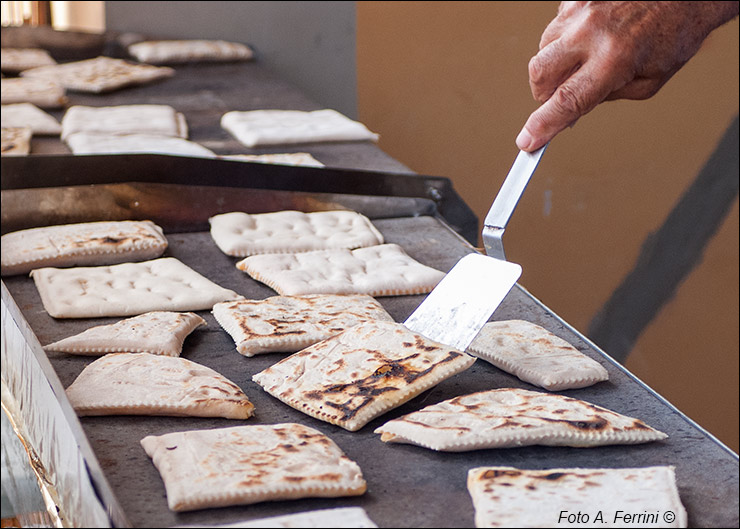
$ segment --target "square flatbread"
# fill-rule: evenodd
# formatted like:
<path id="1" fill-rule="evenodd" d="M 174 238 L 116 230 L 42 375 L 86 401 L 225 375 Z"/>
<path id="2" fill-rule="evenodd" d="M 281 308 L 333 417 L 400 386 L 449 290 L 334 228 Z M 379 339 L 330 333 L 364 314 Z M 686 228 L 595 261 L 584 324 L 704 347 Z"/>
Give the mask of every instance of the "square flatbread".
<path id="1" fill-rule="evenodd" d="M 234 339 L 238 352 L 248 357 L 263 353 L 274 352 L 295 352 L 341 332 L 352 326 L 365 321 L 394 321 L 376 299 L 366 295 L 326 295 L 320 294 L 303 296 L 276 296 L 261 300 L 241 300 L 219 303 L 214 306 L 213 313 L 217 321 Z"/>
<path id="2" fill-rule="evenodd" d="M 9 73 L 14 74 L 28 69 L 43 66 L 54 65 L 57 63 L 46 50 L 38 48 L 2 48 L 0 51 L 0 68 L 3 73 Z"/>
<path id="3" fill-rule="evenodd" d="M 138 61 L 156 65 L 167 64 L 176 64 L 200 62 L 220 62 L 249 60 L 253 58 L 253 51 L 246 45 L 239 43 L 220 40 L 162 40 L 158 41 L 143 41 L 128 46 L 128 53 Z"/>
<path id="4" fill-rule="evenodd" d="M 97 93 L 103 93 L 113 91 L 127 86 L 144 84 L 173 76 L 175 72 L 172 68 L 133 63 L 120 59 L 101 56 L 96 58 L 50 66 L 45 66 L 23 71 L 20 75 L 25 78 L 31 78 L 52 80 L 70 90 L 82 92 Z"/>
<path id="5" fill-rule="evenodd" d="M 286 358 L 254 376 L 253 380 L 263 387 L 267 392 L 294 408 L 316 418 L 342 427 L 355 432 L 376 417 L 402 404 L 446 379 L 470 367 L 476 361 L 473 357 L 444 345 L 430 340 L 398 323 L 384 322 L 365 322 L 352 327 L 342 333 L 307 348 Z"/>
<path id="6" fill-rule="evenodd" d="M 490 322 L 485 325 L 467 349 L 468 353 L 486 361 L 526 382 L 554 391 L 587 387 L 601 381 L 608 380 L 608 372 L 602 365 L 580 352 L 569 343 L 543 328 L 532 323 L 520 320 L 511 320 L 498 322 Z"/>
<path id="7" fill-rule="evenodd" d="M 188 134 L 187 124 L 184 115 L 168 105 L 144 104 L 137 105 L 125 105 L 100 107 L 78 106 L 72 106 L 66 112 L 62 120 L 62 130 L 61 137 L 64 141 L 72 134 L 84 132 L 88 133 L 118 135 L 131 134 L 143 134 L 168 137 L 187 138 Z"/>
<path id="8" fill-rule="evenodd" d="M 238 257 L 245 257 L 258 254 L 293 253 L 332 249 L 352 249 L 382 244 L 384 240 L 382 235 L 367 217 L 353 211 L 325 211 L 308 213 L 287 210 L 270 213 L 254 214 L 234 212 L 217 215 L 209 219 L 212 237 L 219 248 L 228 255 Z"/>
<path id="9" fill-rule="evenodd" d="M 25 274 L 36 268 L 52 266 L 57 267 L 116 264 L 121 262 L 153 259 L 163 254 L 168 244 L 162 228 L 150 221 L 101 221 L 34 228 L 9 233 L 2 236 L 2 276 Z"/>
<path id="10" fill-rule="evenodd" d="M 99 358 L 85 368 L 65 392 L 78 416 L 126 415 L 221 417 L 231 419 L 248 419 L 253 413 L 254 407 L 242 390 L 235 384 L 213 370 L 184 358 L 162 356 L 145 353 L 112 353 Z"/>
<path id="11" fill-rule="evenodd" d="M 523 470 L 511 467 L 478 467 L 468 471 L 467 486 L 475 508 L 475 526 L 479 528 L 502 527 L 687 527 L 687 515 L 677 491 L 674 466 L 655 466 L 640 468 L 558 468 L 546 470 Z"/>
<path id="12" fill-rule="evenodd" d="M 223 155 L 219 156 L 220 159 L 238 161 L 252 162 L 283 165 L 317 167 L 326 167 L 323 163 L 313 157 L 310 153 L 300 152 L 296 153 L 287 153 L 265 154 L 254 155 L 244 154 Z"/>
<path id="13" fill-rule="evenodd" d="M 64 106 L 68 101 L 66 96 L 64 87 L 60 84 L 52 80 L 39 78 L 3 78 L 0 82 L 0 90 L 1 94 L 0 101 L 2 105 L 22 103 L 31 103 L 41 108 L 58 108 Z"/>
<path id="14" fill-rule="evenodd" d="M 650 427 L 641 421 L 580 400 L 564 396 L 511 388 L 485 391 L 457 397 L 430 406 L 390 421 L 375 430 L 384 442 L 409 443 L 440 451 L 465 451 L 492 448 L 504 448 L 534 445 L 584 447 L 620 444 L 636 444 L 665 439 L 667 435 Z"/>
<path id="15" fill-rule="evenodd" d="M 42 300 L 45 309 L 53 318 L 86 318 L 131 316 L 153 311 L 188 311 L 211 310 L 215 303 L 241 298 L 237 293 L 219 286 L 204 277 L 175 258 L 161 258 L 139 263 L 125 263 L 111 266 L 89 267 L 77 267 L 68 269 L 48 268 L 35 269 L 31 273 Z"/>
<path id="16" fill-rule="evenodd" d="M 30 127 L 2 127 L 0 140 L 1 144 L 0 151 L 2 156 L 24 156 L 29 154 L 31 145 L 32 131 Z"/>
<path id="17" fill-rule="evenodd" d="M 232 111 L 222 115 L 221 126 L 245 146 L 252 147 L 267 145 L 294 144 L 313 142 L 357 141 L 377 141 L 379 136 L 371 131 L 362 123 L 355 121 L 332 109 L 325 109 L 308 112 L 291 110 L 272 110 Z"/>
<path id="18" fill-rule="evenodd" d="M 360 495 L 366 491 L 366 484 L 359 466 L 347 457 L 331 439 L 314 429 L 297 423 L 243 426 L 221 429 L 188 431 L 145 437 L 140 443 L 161 474 L 166 489 L 168 506 L 172 511 L 184 511 L 213 507 L 250 504 L 266 501 L 294 499 L 310 497 L 336 497 Z"/>
<path id="19" fill-rule="evenodd" d="M 329 250 L 292 254 L 258 255 L 248 257 L 237 263 L 237 268 L 245 272 L 255 279 L 266 284 L 282 295 L 329 294 L 365 294 L 373 296 L 389 296 L 429 293 L 444 276 L 443 272 L 422 264 L 412 258 L 397 244 L 385 244 L 355 250 Z"/>
<path id="20" fill-rule="evenodd" d="M 106 154 L 148 153 L 200 157 L 212 158 L 216 156 L 212 151 L 197 143 L 181 138 L 140 134 L 117 135 L 92 133 L 76 133 L 69 136 L 65 141 L 75 155 Z"/>
<path id="21" fill-rule="evenodd" d="M 80 355 L 100 355 L 117 352 L 146 353 L 169 356 L 180 356 L 185 338 L 198 327 L 206 324 L 205 320 L 192 312 L 185 313 L 156 311 L 147 313 L 120 321 L 114 324 L 95 326 L 81 333 L 44 346 L 46 352 L 61 352 Z"/>
<path id="22" fill-rule="evenodd" d="M 61 126 L 57 119 L 52 116 L 31 103 L 18 103 L 9 105 L 2 105 L 1 114 L 2 118 L 2 127 L 29 127 L 34 135 L 59 135 L 61 131 Z"/>

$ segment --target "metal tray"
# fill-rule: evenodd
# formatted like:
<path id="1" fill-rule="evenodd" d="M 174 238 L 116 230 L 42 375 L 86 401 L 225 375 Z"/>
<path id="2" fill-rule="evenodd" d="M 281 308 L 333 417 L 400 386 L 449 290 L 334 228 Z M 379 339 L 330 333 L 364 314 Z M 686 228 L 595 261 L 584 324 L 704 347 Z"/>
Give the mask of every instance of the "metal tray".
<path id="1" fill-rule="evenodd" d="M 482 361 L 353 433 L 307 416 L 266 395 L 250 377 L 284 356 L 276 353 L 247 358 L 236 353 L 233 342 L 208 311 L 200 312 L 209 325 L 187 339 L 182 356 L 216 369 L 242 387 L 256 406 L 256 415 L 245 424 L 299 422 L 316 428 L 331 437 L 363 470 L 369 491 L 361 497 L 283 501 L 181 513 L 168 511 L 162 479 L 138 443 L 143 436 L 181 430 L 233 426 L 237 422 L 221 419 L 117 416 L 76 418 L 63 391 L 92 359 L 44 352 L 40 346 L 111 319 L 55 320 L 46 315 L 32 281 L 25 277 L 4 278 L 3 299 L 3 385 L 22 394 L 21 416 L 35 425 L 36 451 L 55 468 L 49 469 L 55 477 L 78 471 L 80 481 L 89 480 L 93 494 L 84 492 L 82 483 L 69 483 L 61 489 L 77 487 L 72 507 L 61 504 L 69 521 L 81 520 L 93 510 L 113 526 L 157 526 L 214 524 L 338 506 L 362 506 L 380 527 L 473 527 L 473 507 L 466 488 L 467 469 L 484 465 L 509 465 L 523 468 L 676 466 L 679 491 L 692 526 L 738 526 L 738 456 L 635 378 L 518 285 L 494 314 L 493 320 L 522 319 L 539 324 L 563 338 L 607 368 L 611 380 L 589 388 L 562 393 L 641 419 L 670 436 L 665 441 L 640 445 L 590 448 L 535 447 L 442 454 L 414 446 L 383 444 L 372 430 L 387 420 L 456 395 L 498 387 L 534 388 Z M 196 187 L 171 183 L 95 182 L 91 185 L 19 189 L 7 181 L 3 170 L 3 232 L 7 221 L 15 226 L 91 217 L 110 210 L 110 204 L 132 204 L 120 197 L 137 196 L 137 208 L 123 207 L 120 216 L 143 210 L 163 224 L 170 244 L 167 252 L 217 283 L 252 298 L 264 298 L 275 293 L 234 268 L 235 259 L 221 254 L 204 228 L 208 214 L 239 204 L 261 211 L 289 207 L 310 211 L 341 207 L 356 208 L 368 213 L 388 242 L 400 243 L 413 258 L 445 272 L 474 248 L 445 222 L 429 199 L 260 189 L 214 185 Z M 423 299 L 423 295 L 378 298 L 397 321 L 403 321 Z M 79 459 L 53 457 L 73 445 Z M 29 364 L 37 364 L 42 376 L 29 379 Z M 13 328 L 22 343 L 6 337 L 6 330 Z M 52 414 L 53 422 L 36 417 Z"/>

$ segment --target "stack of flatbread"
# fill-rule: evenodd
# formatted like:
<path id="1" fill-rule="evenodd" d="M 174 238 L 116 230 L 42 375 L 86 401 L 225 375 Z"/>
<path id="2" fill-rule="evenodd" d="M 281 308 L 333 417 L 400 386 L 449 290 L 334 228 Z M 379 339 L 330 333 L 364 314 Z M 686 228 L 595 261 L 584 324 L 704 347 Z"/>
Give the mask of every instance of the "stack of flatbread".
<path id="1" fill-rule="evenodd" d="M 56 65 L 37 67 L 21 72 L 22 77 L 53 81 L 70 90 L 93 93 L 107 93 L 127 86 L 144 84 L 173 76 L 175 72 L 172 68 L 130 63 L 124 60 L 101 56 L 96 58 Z"/>
<path id="2" fill-rule="evenodd" d="M 248 147 L 307 143 L 313 142 L 360 141 L 377 141 L 379 136 L 371 131 L 363 124 L 353 120 L 334 110 L 325 109 L 309 112 L 290 110 L 272 110 L 232 111 L 222 115 L 221 126 L 241 143 Z"/>
<path id="3" fill-rule="evenodd" d="M 64 267 L 84 265 L 102 265 L 153 259 L 162 255 L 168 244 L 162 228 L 150 221 L 102 221 L 33 228 L 4 234 L 1 239 L 2 251 L 2 276 L 24 274 L 36 268 L 49 267 Z"/>
<path id="4" fill-rule="evenodd" d="M 491 448 L 504 448 L 534 445 L 585 447 L 618 444 L 636 444 L 665 439 L 667 435 L 650 427 L 641 421 L 583 401 L 565 396 L 512 388 L 485 391 L 453 398 L 390 421 L 375 430 L 384 442 L 409 443 L 440 451 L 464 451 Z"/>
<path id="5" fill-rule="evenodd" d="M 199 326 L 207 324 L 204 319 L 191 312 L 186 313 L 155 311 L 123 320 L 113 324 L 95 326 L 79 334 L 65 338 L 45 346 L 44 351 L 61 352 L 80 355 L 100 355 L 119 352 L 146 353 L 169 356 L 179 356 L 186 337 Z"/>
<path id="6" fill-rule="evenodd" d="M 295 352 L 341 332 L 354 325 L 367 321 L 394 321 L 384 308 L 373 298 L 365 295 L 309 295 L 307 296 L 276 296 L 261 300 L 241 300 L 219 303 L 214 306 L 213 313 L 217 321 L 234 339 L 239 353 L 249 357 L 262 353 L 275 352 Z"/>
<path id="7" fill-rule="evenodd" d="M 99 358 L 86 367 L 65 392 L 78 415 L 83 416 L 110 415 L 144 415 L 222 417 L 232 419 L 247 419 L 253 414 L 254 406 L 238 386 L 215 371 L 184 358 L 163 356 L 146 353 L 112 353 Z"/>
<path id="8" fill-rule="evenodd" d="M 612 469 L 596 468 L 557 468 L 546 470 L 524 470 L 511 467 L 482 467 L 470 469 L 466 483 L 475 508 L 475 527 L 497 527 L 687 527 L 687 513 L 681 502 L 676 484 L 674 466 L 655 466 L 657 467 Z"/>
<path id="9" fill-rule="evenodd" d="M 161 40 L 157 41 L 144 41 L 129 45 L 128 50 L 129 54 L 141 62 L 158 65 L 169 64 L 177 64 L 203 62 L 221 62 L 249 60 L 253 58 L 253 51 L 244 44 L 219 40 Z"/>
<path id="10" fill-rule="evenodd" d="M 200 430 L 145 437 L 140 443 L 159 471 L 166 487 L 168 506 L 172 511 L 186 511 L 204 508 L 248 504 L 267 501 L 317 497 L 335 497 L 361 495 L 366 491 L 366 484 L 359 466 L 347 457 L 331 439 L 314 429 L 298 424 L 284 424 L 244 426 L 211 430 Z"/>
<path id="11" fill-rule="evenodd" d="M 342 427 L 350 431 L 356 431 L 374 418 L 402 404 L 446 379 L 470 367 L 476 361 L 473 357 L 444 345 L 430 340 L 398 323 L 386 322 L 366 322 L 354 326 L 341 333 L 295 353 L 254 376 L 253 380 L 263 387 L 267 392 L 294 408 L 316 418 Z"/>
<path id="12" fill-rule="evenodd" d="M 215 153 L 196 143 L 187 140 L 188 130 L 184 115 L 167 105 L 141 104 L 103 107 L 74 106 L 69 109 L 62 120 L 62 128 L 61 137 L 75 154 L 101 154 L 145 152 L 210 157 L 214 157 Z"/>

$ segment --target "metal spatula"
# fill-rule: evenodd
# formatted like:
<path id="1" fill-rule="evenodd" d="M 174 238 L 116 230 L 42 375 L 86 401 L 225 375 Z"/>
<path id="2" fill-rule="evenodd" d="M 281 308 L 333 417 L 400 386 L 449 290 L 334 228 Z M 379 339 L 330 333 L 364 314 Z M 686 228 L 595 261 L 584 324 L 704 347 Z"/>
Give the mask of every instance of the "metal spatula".
<path id="1" fill-rule="evenodd" d="M 431 339 L 463 351 L 467 348 L 521 275 L 521 265 L 505 261 L 502 239 L 505 227 L 521 197 L 547 146 L 547 145 L 532 153 L 520 151 L 485 219 L 482 235 L 487 256 L 472 253 L 460 259 L 441 281 L 404 323 L 406 327 Z"/>

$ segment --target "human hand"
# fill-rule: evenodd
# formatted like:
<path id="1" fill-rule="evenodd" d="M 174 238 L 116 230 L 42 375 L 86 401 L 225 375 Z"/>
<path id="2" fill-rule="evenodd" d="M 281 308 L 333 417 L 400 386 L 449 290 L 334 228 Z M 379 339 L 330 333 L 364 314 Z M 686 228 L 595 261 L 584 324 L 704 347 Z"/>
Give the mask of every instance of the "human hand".
<path id="1" fill-rule="evenodd" d="M 738 15 L 738 2 L 655 2 L 615 1 L 597 2 L 565 1 L 560 4 L 558 14 L 545 30 L 540 41 L 540 51 L 529 62 L 530 85 L 534 98 L 543 104 L 528 119 L 516 140 L 518 148 L 531 152 L 544 145 L 560 132 L 605 100 L 624 99 L 646 99 L 654 95 L 698 50 L 701 44 L 711 31 Z"/>

